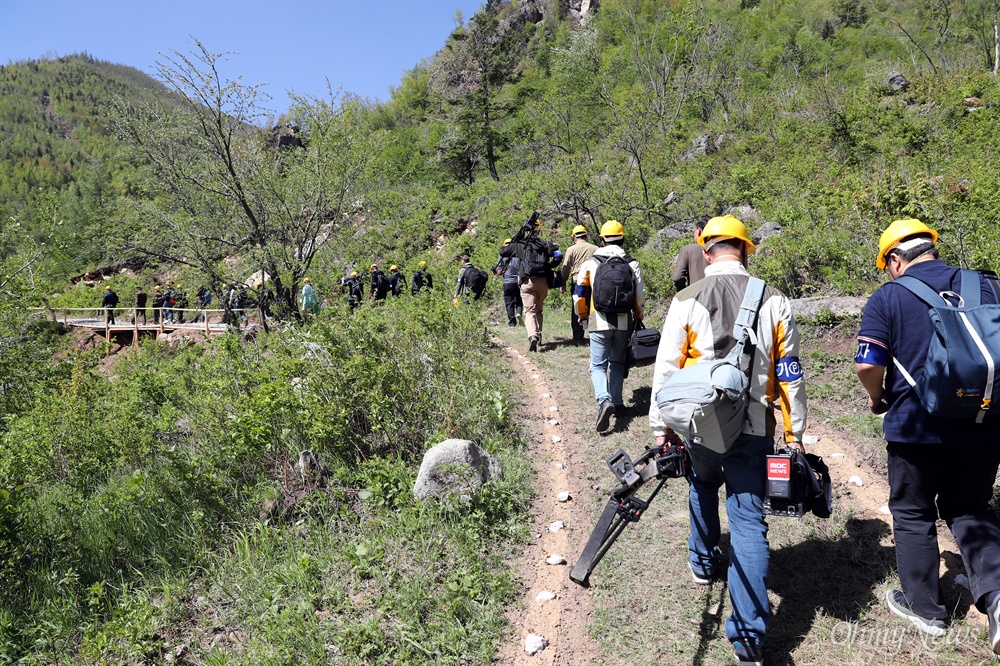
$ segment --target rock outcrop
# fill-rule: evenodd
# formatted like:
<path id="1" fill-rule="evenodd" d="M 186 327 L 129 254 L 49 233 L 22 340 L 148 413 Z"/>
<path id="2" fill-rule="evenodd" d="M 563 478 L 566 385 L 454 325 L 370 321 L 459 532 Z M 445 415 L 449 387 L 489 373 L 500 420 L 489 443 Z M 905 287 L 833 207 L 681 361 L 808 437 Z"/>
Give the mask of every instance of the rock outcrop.
<path id="1" fill-rule="evenodd" d="M 491 479 L 499 477 L 502 473 L 499 463 L 475 443 L 468 440 L 448 439 L 432 447 L 424 455 L 413 490 L 416 499 L 456 497 L 460 502 L 467 503 L 477 496 L 483 485 Z"/>

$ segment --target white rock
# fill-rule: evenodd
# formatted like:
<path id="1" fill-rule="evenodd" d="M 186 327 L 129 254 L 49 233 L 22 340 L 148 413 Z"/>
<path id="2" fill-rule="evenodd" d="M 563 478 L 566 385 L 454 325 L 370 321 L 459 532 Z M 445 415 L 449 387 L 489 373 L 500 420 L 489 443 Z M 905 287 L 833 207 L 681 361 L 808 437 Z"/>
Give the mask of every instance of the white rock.
<path id="1" fill-rule="evenodd" d="M 526 360 L 522 363 L 525 365 L 529 365 L 530 363 L 530 361 Z M 524 356 L 520 357 L 523 358 L 523 357 Z"/>
<path id="2" fill-rule="evenodd" d="M 547 591 L 541 591 L 536 597 L 536 602 L 541 603 L 553 600 L 556 596 L 553 592 Z"/>
<path id="3" fill-rule="evenodd" d="M 836 452 L 831 454 L 830 455 L 831 458 L 841 458 L 845 457 L 844 453 Z"/>
<path id="4" fill-rule="evenodd" d="M 560 462 L 556 462 L 558 463 L 555 463 L 555 467 L 558 469 L 565 469 L 565 464 Z"/>
<path id="5" fill-rule="evenodd" d="M 550 418 L 549 423 L 554 426 L 558 426 L 559 425 L 559 421 L 555 419 L 551 419 Z"/>
<path id="6" fill-rule="evenodd" d="M 558 493 L 557 498 L 558 502 L 565 502 L 569 501 L 570 497 L 570 493 L 565 491 Z"/>
<path id="7" fill-rule="evenodd" d="M 548 640 L 542 636 L 534 634 L 530 634 L 526 637 L 525 644 L 525 649 L 528 655 L 534 655 L 540 653 L 548 644 Z"/>
<path id="8" fill-rule="evenodd" d="M 564 523 L 558 520 L 553 522 L 549 526 L 549 531 L 553 533 L 557 532 L 564 528 Z"/>
<path id="9" fill-rule="evenodd" d="M 562 441 L 561 437 L 557 435 L 553 435 L 552 438 L 552 442 L 555 443 L 559 443 Z"/>
<path id="10" fill-rule="evenodd" d="M 551 397 L 551 395 L 547 393 L 543 393 L 541 397 L 544 399 L 547 399 Z"/>
<path id="11" fill-rule="evenodd" d="M 546 559 L 546 563 L 550 565 L 561 565 L 566 563 L 566 559 L 562 556 L 557 554 L 552 554 Z"/>
<path id="12" fill-rule="evenodd" d="M 532 379 L 539 379 L 540 377 L 541 376 L 537 374 L 533 374 L 532 377 Z"/>
<path id="13" fill-rule="evenodd" d="M 879 513 L 883 514 L 884 515 L 891 515 L 891 511 L 887 505 L 886 505 L 879 508 Z"/>
<path id="14" fill-rule="evenodd" d="M 860 476 L 854 475 L 856 476 L 852 476 L 848 479 L 848 483 L 861 487 L 863 486 L 863 482 Z"/>
<path id="15" fill-rule="evenodd" d="M 551 406 L 550 408 L 550 412 L 558 412 L 559 410 L 557 406 Z"/>
<path id="16" fill-rule="evenodd" d="M 803 435 L 803 445 L 812 445 L 818 443 L 820 439 L 818 436 L 808 435 Z"/>

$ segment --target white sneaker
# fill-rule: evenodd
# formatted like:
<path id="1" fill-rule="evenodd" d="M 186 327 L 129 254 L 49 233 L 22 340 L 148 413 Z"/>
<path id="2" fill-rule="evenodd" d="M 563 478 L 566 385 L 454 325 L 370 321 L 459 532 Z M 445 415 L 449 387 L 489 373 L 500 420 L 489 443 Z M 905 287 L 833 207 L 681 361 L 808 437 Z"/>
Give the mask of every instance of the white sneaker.
<path id="1" fill-rule="evenodd" d="M 694 583 L 701 585 L 707 585 L 711 583 L 711 577 L 696 573 L 692 565 L 689 560 L 688 567 L 691 573 L 692 579 Z"/>
<path id="2" fill-rule="evenodd" d="M 987 611 L 989 630 L 989 639 L 992 651 L 1000 657 L 1000 595 L 998 595 L 991 605 L 988 606 Z"/>
<path id="3" fill-rule="evenodd" d="M 902 592 L 896 589 L 889 589 L 886 595 L 886 601 L 889 608 L 893 613 L 909 621 L 922 632 L 933 637 L 940 637 L 945 635 L 947 631 L 947 627 L 943 621 L 938 619 L 927 619 L 919 616 L 911 610 Z"/>

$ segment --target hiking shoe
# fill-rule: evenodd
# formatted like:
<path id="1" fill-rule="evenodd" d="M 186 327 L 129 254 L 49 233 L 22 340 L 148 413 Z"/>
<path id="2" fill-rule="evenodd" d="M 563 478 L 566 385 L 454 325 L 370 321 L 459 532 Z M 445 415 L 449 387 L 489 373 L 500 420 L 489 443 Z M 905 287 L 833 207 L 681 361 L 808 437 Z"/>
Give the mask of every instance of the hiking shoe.
<path id="1" fill-rule="evenodd" d="M 987 608 L 989 631 L 988 635 L 992 651 L 997 655 L 1000 655 L 1000 595 L 999 594 Z"/>
<path id="2" fill-rule="evenodd" d="M 610 400 L 603 400 L 599 406 L 599 412 L 596 424 L 596 431 L 601 434 L 609 429 L 611 417 L 614 412 L 614 406 Z"/>
<path id="3" fill-rule="evenodd" d="M 919 616 L 911 610 L 901 590 L 893 589 L 889 589 L 886 595 L 886 602 L 891 612 L 909 621 L 922 632 L 933 637 L 940 637 L 945 635 L 947 630 L 944 622 L 939 619 L 927 619 Z"/>
<path id="4" fill-rule="evenodd" d="M 757 640 L 752 638 L 740 638 L 732 642 L 732 643 L 738 666 L 763 666 L 763 657 L 761 648 Z"/>
<path id="5" fill-rule="evenodd" d="M 693 582 L 700 585 L 709 585 L 711 582 L 711 574 L 701 574 L 695 571 L 693 566 L 689 560 L 688 567 L 690 571 Z"/>
<path id="6" fill-rule="evenodd" d="M 529 338 L 529 346 L 528 348 L 529 352 L 536 352 L 538 347 L 539 342 L 539 338 L 537 336 L 533 336 Z"/>
<path id="7" fill-rule="evenodd" d="M 617 419 L 627 414 L 627 408 L 624 404 L 618 404 L 614 406 L 614 412 Z"/>
<path id="8" fill-rule="evenodd" d="M 517 325 L 516 321 L 513 321 L 508 323 L 508 327 L 513 328 L 517 327 Z"/>

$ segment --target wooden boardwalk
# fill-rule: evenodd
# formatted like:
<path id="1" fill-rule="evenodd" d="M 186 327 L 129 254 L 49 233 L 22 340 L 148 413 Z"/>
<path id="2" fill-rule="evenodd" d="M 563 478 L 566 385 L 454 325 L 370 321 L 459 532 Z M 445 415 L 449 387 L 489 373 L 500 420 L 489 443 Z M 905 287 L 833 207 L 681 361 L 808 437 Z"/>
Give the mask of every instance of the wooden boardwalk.
<path id="1" fill-rule="evenodd" d="M 173 319 L 179 319 L 182 313 L 186 322 L 167 321 L 161 316 L 158 323 L 153 323 L 152 308 L 146 310 L 146 323 L 140 323 L 143 318 L 141 314 L 134 319 L 135 310 L 131 308 L 118 308 L 114 309 L 115 324 L 110 324 L 107 319 L 104 308 L 35 308 L 36 313 L 69 328 L 83 328 L 103 333 L 106 340 L 131 335 L 132 345 L 137 347 L 139 338 L 145 336 L 157 337 L 177 331 L 199 332 L 209 337 L 227 332 L 231 328 L 222 322 L 225 310 L 207 309 L 172 309 Z"/>

